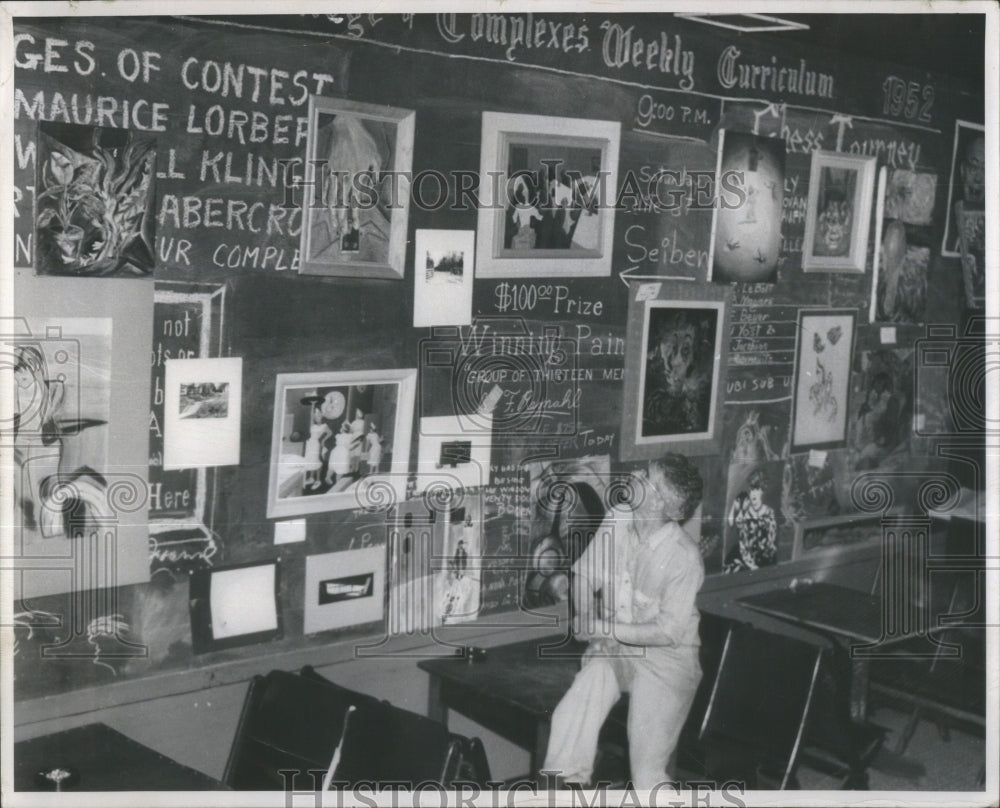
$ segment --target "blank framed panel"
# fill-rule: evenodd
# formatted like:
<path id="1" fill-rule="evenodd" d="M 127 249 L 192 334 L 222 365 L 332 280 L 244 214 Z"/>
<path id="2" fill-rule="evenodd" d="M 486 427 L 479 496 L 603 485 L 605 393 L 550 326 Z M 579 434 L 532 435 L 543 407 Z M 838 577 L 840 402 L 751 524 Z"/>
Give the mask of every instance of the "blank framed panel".
<path id="1" fill-rule="evenodd" d="M 280 559 L 221 568 L 196 570 L 191 576 L 189 600 L 193 649 L 196 654 L 267 641 L 281 636 L 281 619 L 278 597 Z"/>

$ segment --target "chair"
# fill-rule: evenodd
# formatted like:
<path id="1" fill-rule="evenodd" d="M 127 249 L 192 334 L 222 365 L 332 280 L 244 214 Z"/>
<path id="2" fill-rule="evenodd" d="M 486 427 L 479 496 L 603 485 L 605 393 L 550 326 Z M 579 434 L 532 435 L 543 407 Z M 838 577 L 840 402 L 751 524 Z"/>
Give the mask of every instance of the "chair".
<path id="1" fill-rule="evenodd" d="M 485 785 L 490 775 L 480 741 L 450 734 L 443 724 L 341 686 L 307 668 L 300 674 L 278 671 L 253 678 L 245 700 L 222 781 L 234 790 L 278 790 L 319 791 L 337 750 L 339 763 L 331 774 L 333 784 L 375 783 L 413 784 L 431 781 L 447 787 L 459 781 Z"/>
<path id="2" fill-rule="evenodd" d="M 283 671 L 273 671 L 264 676 L 254 677 L 246 695 L 222 781 L 230 788 L 238 790 L 283 790 L 293 787 L 297 790 L 313 790 L 319 787 L 343 732 L 344 717 L 350 707 L 379 701 L 373 698 L 330 683 Z"/>
<path id="3" fill-rule="evenodd" d="M 976 732 L 985 732 L 986 694 L 985 633 L 985 591 L 982 556 L 968 554 L 975 541 L 976 531 L 968 520 L 956 517 L 949 522 L 945 537 L 945 552 L 963 560 L 947 575 L 933 576 L 932 583 L 937 584 L 926 594 L 928 618 L 927 634 L 934 642 L 934 653 L 928 656 L 925 637 L 902 641 L 896 647 L 898 659 L 876 660 L 871 669 L 872 690 L 892 703 L 909 708 L 908 721 L 900 733 L 894 752 L 900 755 L 904 753 L 922 717 L 929 715 L 935 719 L 943 739 L 948 740 L 948 723 L 955 722 Z M 943 615 L 951 616 L 944 626 L 936 626 L 931 619 Z M 872 589 L 877 588 L 885 571 L 881 566 Z M 969 572 L 975 573 L 970 587 Z"/>
<path id="4" fill-rule="evenodd" d="M 904 753 L 922 718 L 930 717 L 935 720 L 943 740 L 949 740 L 949 724 L 955 723 L 977 734 L 984 734 L 986 723 L 986 666 L 984 616 L 978 611 L 966 625 L 953 625 L 934 633 L 942 649 L 957 648 L 960 653 L 956 656 L 939 653 L 930 658 L 879 660 L 871 667 L 872 690 L 891 703 L 909 708 L 908 719 L 900 734 L 894 751 L 898 754 Z M 947 612 L 954 614 L 955 595 Z"/>
<path id="5" fill-rule="evenodd" d="M 394 747 L 397 739 L 416 735 L 415 741 L 430 740 L 435 755 L 439 752 L 441 724 L 419 715 L 393 707 L 386 700 L 378 703 L 388 709 L 380 714 L 376 709 L 373 716 L 364 711 L 352 717 L 342 745 L 344 749 L 337 775 L 348 775 L 357 756 L 357 749 L 372 748 L 377 751 Z M 472 783 L 485 789 L 492 776 L 482 742 L 478 737 L 469 738 L 455 733 L 447 733 L 448 745 L 440 775 L 430 778 L 447 786 L 459 783 Z M 319 674 L 310 666 L 304 666 L 301 676 L 344 689 Z M 379 727 L 360 732 L 351 727 L 356 719 L 366 726 L 373 723 Z M 380 743 L 379 739 L 385 732 L 393 735 L 388 744 Z M 405 757 L 408 751 L 404 748 L 401 753 Z M 421 750 L 421 756 L 428 750 Z M 363 779 L 371 779 L 369 774 Z"/>
<path id="6" fill-rule="evenodd" d="M 669 770 L 677 776 L 703 770 L 703 761 L 698 745 L 698 736 L 709 701 L 728 631 L 732 623 L 730 619 L 710 612 L 703 612 L 700 617 L 699 630 L 700 640 L 699 659 L 703 675 L 678 741 L 674 765 Z M 628 695 L 625 694 L 609 715 L 601 731 L 597 760 L 594 771 L 594 781 L 605 781 L 617 784 L 627 781 L 629 774 L 627 727 Z"/>
<path id="7" fill-rule="evenodd" d="M 742 625 L 729 628 L 699 734 L 706 774 L 716 778 L 743 780 L 749 788 L 758 787 L 758 777 L 774 774 L 777 787 L 784 790 L 791 783 L 798 760 L 823 655 L 823 647 Z"/>

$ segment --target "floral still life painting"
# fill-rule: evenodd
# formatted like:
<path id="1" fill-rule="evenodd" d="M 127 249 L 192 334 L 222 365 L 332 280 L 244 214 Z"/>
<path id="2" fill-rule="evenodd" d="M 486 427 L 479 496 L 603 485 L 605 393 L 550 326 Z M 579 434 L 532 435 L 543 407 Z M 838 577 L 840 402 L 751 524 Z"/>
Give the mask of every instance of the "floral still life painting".
<path id="1" fill-rule="evenodd" d="M 35 236 L 37 244 L 36 273 L 47 275 L 93 276 L 149 276 L 154 266 L 154 221 L 153 214 L 156 144 L 153 138 L 141 137 L 130 131 L 101 127 L 48 123 L 40 123 L 38 135 L 35 222 Z"/>

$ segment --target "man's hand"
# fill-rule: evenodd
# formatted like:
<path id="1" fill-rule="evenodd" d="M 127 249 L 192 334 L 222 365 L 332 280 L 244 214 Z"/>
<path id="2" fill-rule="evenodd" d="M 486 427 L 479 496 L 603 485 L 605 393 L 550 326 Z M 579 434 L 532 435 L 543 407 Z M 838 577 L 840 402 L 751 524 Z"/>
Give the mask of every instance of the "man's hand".
<path id="1" fill-rule="evenodd" d="M 589 642 L 594 640 L 613 639 L 615 635 L 615 623 L 613 615 L 605 613 L 596 608 L 590 615 L 579 615 L 574 616 L 573 632 L 576 639 Z"/>

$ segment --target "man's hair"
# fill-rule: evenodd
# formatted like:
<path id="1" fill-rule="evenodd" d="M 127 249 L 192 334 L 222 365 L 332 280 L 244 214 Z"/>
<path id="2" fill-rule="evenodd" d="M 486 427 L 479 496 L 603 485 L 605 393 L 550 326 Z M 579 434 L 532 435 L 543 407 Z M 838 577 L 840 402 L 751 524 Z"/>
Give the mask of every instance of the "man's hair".
<path id="1" fill-rule="evenodd" d="M 668 453 L 658 459 L 650 461 L 650 469 L 659 469 L 667 482 L 676 489 L 682 498 L 683 502 L 680 508 L 681 515 L 679 521 L 685 521 L 693 515 L 702 499 L 703 489 L 703 481 L 697 469 L 685 456 L 674 453 Z"/>
<path id="2" fill-rule="evenodd" d="M 759 469 L 755 469 L 750 475 L 748 481 L 748 486 L 749 490 L 754 490 L 756 489 L 763 490 L 765 481 L 764 475 Z"/>

